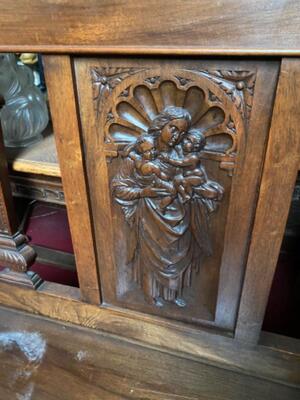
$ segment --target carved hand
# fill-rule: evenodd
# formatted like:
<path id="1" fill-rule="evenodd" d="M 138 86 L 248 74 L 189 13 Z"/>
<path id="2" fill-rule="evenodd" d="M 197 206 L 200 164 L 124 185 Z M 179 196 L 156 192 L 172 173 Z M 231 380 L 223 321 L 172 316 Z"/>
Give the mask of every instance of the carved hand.
<path id="1" fill-rule="evenodd" d="M 151 198 L 163 196 L 168 196 L 171 194 L 169 193 L 163 189 L 159 188 L 154 188 L 150 186 L 143 189 L 142 190 L 140 194 L 141 197 L 151 197 Z"/>
<path id="2" fill-rule="evenodd" d="M 200 187 L 197 189 L 197 193 L 202 195 L 203 197 L 208 199 L 215 200 L 220 200 L 222 197 L 222 195 L 220 199 L 219 199 L 220 195 L 218 191 L 215 189 L 211 187 L 204 186 Z"/>

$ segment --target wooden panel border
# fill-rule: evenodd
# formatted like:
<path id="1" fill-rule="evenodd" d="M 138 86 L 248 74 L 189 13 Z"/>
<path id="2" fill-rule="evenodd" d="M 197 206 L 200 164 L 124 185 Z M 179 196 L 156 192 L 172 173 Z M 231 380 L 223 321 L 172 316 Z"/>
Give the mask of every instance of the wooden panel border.
<path id="1" fill-rule="evenodd" d="M 251 115 L 249 119 L 249 125 L 241 137 L 240 150 L 236 161 L 238 168 L 232 179 L 230 190 L 229 206 L 224 224 L 226 225 L 225 234 L 222 240 L 223 252 L 221 259 L 218 294 L 215 320 L 211 321 L 202 320 L 200 324 L 208 326 L 218 326 L 231 331 L 234 330 L 249 243 L 249 239 L 255 213 L 259 185 L 269 130 L 280 65 L 279 60 L 266 62 L 254 60 L 218 60 L 202 59 L 197 61 L 192 59 L 174 59 L 128 58 L 99 57 L 94 58 L 78 57 L 73 59 L 82 128 L 82 133 L 93 214 L 96 221 L 95 226 L 95 241 L 97 241 L 98 261 L 102 284 L 106 282 L 105 287 L 102 291 L 104 302 L 117 304 L 110 298 L 104 296 L 108 293 L 114 292 L 114 276 L 115 268 L 111 268 L 115 262 L 114 257 L 115 250 L 111 246 L 113 232 L 111 231 L 112 209 L 111 198 L 107 191 L 109 187 L 108 176 L 109 166 L 102 150 L 103 144 L 103 134 L 95 117 L 91 79 L 91 70 L 96 67 L 109 65 L 114 68 L 125 67 L 132 67 L 159 68 L 162 62 L 163 68 L 193 68 L 213 70 L 219 69 L 230 70 L 234 69 L 251 71 L 255 76 L 255 85 Z M 240 221 L 239 229 L 228 221 Z"/>
<path id="2" fill-rule="evenodd" d="M 270 290 L 276 267 L 294 188 L 299 166 L 300 152 L 300 132 L 299 128 L 300 112 L 300 59 L 283 59 L 281 69 L 273 114 L 258 203 L 249 252 L 236 329 L 235 338 L 257 344 L 259 337 Z"/>
<path id="3" fill-rule="evenodd" d="M 80 139 L 80 129 L 76 106 L 76 101 L 74 91 L 71 61 L 69 56 L 65 55 L 59 56 L 52 56 L 50 55 L 43 58 L 45 70 L 46 83 L 48 92 L 58 155 L 67 210 L 70 223 L 70 227 L 76 262 L 76 266 L 82 298 L 85 301 L 96 304 L 100 304 L 100 287 L 96 261 L 89 207 L 89 202 L 85 178 L 85 172 Z"/>

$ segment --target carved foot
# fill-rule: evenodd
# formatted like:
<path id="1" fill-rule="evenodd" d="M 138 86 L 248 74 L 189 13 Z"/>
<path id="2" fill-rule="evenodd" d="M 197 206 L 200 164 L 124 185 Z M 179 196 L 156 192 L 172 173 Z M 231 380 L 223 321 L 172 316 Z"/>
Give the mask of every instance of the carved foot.
<path id="1" fill-rule="evenodd" d="M 146 300 L 148 303 L 157 307 L 163 307 L 164 304 L 162 298 L 158 297 L 159 298 L 146 297 Z"/>
<path id="2" fill-rule="evenodd" d="M 162 299 L 160 297 L 155 299 L 154 300 L 154 305 L 157 307 L 163 307 L 164 304 Z"/>
<path id="3" fill-rule="evenodd" d="M 32 271 L 24 272 L 26 273 L 17 272 L 13 271 L 8 268 L 3 269 L 5 270 L 0 271 L 0 282 L 3 282 L 11 284 L 29 288 L 34 290 L 38 288 L 43 282 L 43 281 L 38 274 Z"/>
<path id="4" fill-rule="evenodd" d="M 186 304 L 185 300 L 184 300 L 180 298 L 176 298 L 175 301 L 174 301 L 177 306 L 181 307 L 185 307 L 186 305 Z"/>

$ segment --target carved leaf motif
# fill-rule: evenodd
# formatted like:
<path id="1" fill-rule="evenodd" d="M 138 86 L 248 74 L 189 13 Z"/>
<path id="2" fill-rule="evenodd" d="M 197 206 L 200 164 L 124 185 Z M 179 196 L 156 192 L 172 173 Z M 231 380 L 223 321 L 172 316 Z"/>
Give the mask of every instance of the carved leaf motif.
<path id="1" fill-rule="evenodd" d="M 235 70 L 199 70 L 198 73 L 202 74 L 217 84 L 226 94 L 235 105 L 245 119 L 249 119 L 252 106 L 252 97 L 253 97 L 256 74 L 254 71 Z"/>
<path id="2" fill-rule="evenodd" d="M 112 112 L 112 110 L 110 110 L 107 115 L 106 120 L 106 122 L 110 122 L 114 120 L 114 116 Z"/>
<path id="3" fill-rule="evenodd" d="M 234 82 L 242 81 L 247 80 L 252 77 L 255 76 L 254 72 L 242 70 L 209 70 L 209 73 L 218 77 L 230 80 Z"/>
<path id="4" fill-rule="evenodd" d="M 130 86 L 125 89 L 120 93 L 119 97 L 128 97 L 129 95 Z"/>
<path id="5" fill-rule="evenodd" d="M 228 124 L 227 122 L 227 127 L 234 133 L 236 133 L 236 128 L 231 116 L 229 118 Z"/>
<path id="6" fill-rule="evenodd" d="M 180 85 L 184 86 L 193 81 L 190 79 L 178 76 L 175 75 L 175 78 L 179 81 Z"/>
<path id="7" fill-rule="evenodd" d="M 213 102 L 217 102 L 221 103 L 222 102 L 219 97 L 214 94 L 216 93 L 214 93 L 210 90 L 208 90 L 209 98 L 209 100 Z"/>
<path id="8" fill-rule="evenodd" d="M 138 68 L 124 68 L 120 67 L 116 68 L 112 67 L 95 67 L 91 69 L 91 74 L 93 89 L 93 98 L 96 102 L 96 108 L 98 111 L 100 101 L 104 101 L 105 99 L 112 90 L 127 77 L 136 73 L 144 69 Z"/>
<path id="9" fill-rule="evenodd" d="M 98 68 L 96 67 L 91 70 L 93 84 L 97 86 L 102 86 L 101 85 L 106 87 L 110 90 L 117 86 L 123 79 L 137 72 L 143 70 L 139 68 L 122 68 L 102 67 Z"/>
<path id="10" fill-rule="evenodd" d="M 152 85 L 156 84 L 160 79 L 160 76 L 155 76 L 147 78 L 146 77 L 145 82 L 146 82 Z"/>

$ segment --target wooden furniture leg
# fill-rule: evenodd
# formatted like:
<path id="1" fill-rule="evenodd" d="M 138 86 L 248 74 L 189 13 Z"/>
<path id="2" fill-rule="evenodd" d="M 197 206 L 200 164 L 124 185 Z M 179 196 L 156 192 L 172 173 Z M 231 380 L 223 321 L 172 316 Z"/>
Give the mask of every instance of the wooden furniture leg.
<path id="1" fill-rule="evenodd" d="M 0 272 L 0 281 L 3 281 L 27 287 L 35 290 L 43 281 L 35 272 L 28 271 L 28 267 L 34 262 L 36 255 L 35 251 L 29 246 L 27 237 L 18 230 L 18 223 L 16 213 L 13 205 L 13 201 L 9 183 L 7 165 L 1 129 L 0 130 L 0 268 L 4 268 Z"/>

